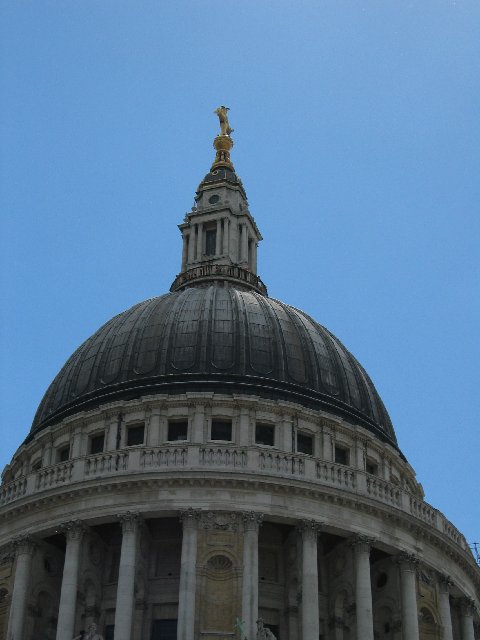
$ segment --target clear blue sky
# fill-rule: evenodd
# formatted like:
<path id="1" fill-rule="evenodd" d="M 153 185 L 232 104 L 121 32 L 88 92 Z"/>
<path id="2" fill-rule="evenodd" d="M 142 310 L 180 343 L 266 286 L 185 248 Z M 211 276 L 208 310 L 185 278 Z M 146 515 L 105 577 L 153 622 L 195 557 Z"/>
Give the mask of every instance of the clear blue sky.
<path id="1" fill-rule="evenodd" d="M 0 7 L 1 143 L 2 413 L 1 468 L 27 434 L 36 408 L 49 383 L 74 349 L 106 320 L 140 300 L 166 292 L 179 269 L 181 246 L 177 228 L 213 158 L 212 140 L 219 126 L 212 110 L 220 104 L 228 104 L 235 143 L 232 158 L 246 188 L 252 212 L 264 237 L 258 268 L 272 295 L 306 311 L 336 334 L 366 367 L 389 409 L 401 447 L 424 486 L 427 500 L 446 514 L 471 540 L 480 538 L 480 501 L 478 497 L 479 369 L 480 63 L 480 3 L 476 0 L 275 0 L 245 0 L 227 3 L 198 0 L 168 2 L 136 0 L 3 0 Z"/>

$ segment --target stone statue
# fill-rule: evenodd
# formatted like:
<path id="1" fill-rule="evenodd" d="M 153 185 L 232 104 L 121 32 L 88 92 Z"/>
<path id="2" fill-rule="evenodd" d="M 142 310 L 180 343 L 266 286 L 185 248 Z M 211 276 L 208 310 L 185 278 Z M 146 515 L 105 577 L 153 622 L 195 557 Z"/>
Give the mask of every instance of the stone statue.
<path id="1" fill-rule="evenodd" d="M 74 638 L 73 640 L 104 640 L 102 636 L 97 633 L 97 624 L 93 621 L 89 626 L 86 633 L 84 632 Z"/>
<path id="2" fill-rule="evenodd" d="M 256 640 L 277 640 L 273 633 L 269 629 L 264 627 L 263 619 L 259 618 L 256 623 L 257 623 L 257 631 Z"/>
<path id="3" fill-rule="evenodd" d="M 230 127 L 228 119 L 228 114 L 229 108 L 222 105 L 222 106 L 216 109 L 214 113 L 218 115 L 220 121 L 221 135 L 225 135 L 229 136 L 234 130 Z"/>

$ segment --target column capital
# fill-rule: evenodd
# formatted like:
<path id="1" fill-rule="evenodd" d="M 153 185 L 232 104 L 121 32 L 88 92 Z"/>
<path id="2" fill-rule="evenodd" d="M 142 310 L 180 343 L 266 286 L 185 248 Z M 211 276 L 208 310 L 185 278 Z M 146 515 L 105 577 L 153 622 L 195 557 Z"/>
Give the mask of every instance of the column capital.
<path id="1" fill-rule="evenodd" d="M 257 531 L 258 533 L 259 527 L 263 523 L 264 515 L 260 513 L 252 511 L 242 513 L 243 526 L 245 531 Z"/>
<path id="2" fill-rule="evenodd" d="M 350 546 L 353 548 L 355 553 L 370 553 L 372 547 L 376 541 L 376 538 L 371 538 L 362 534 L 356 534 L 349 539 Z"/>
<path id="3" fill-rule="evenodd" d="M 401 570 L 410 571 L 415 572 L 419 564 L 419 558 L 414 554 L 409 553 L 405 551 L 401 551 L 396 557 L 396 561 L 400 566 Z"/>
<path id="4" fill-rule="evenodd" d="M 184 529 L 196 529 L 200 520 L 201 516 L 201 510 L 196 510 L 190 507 L 186 510 L 180 512 L 179 518 L 181 522 Z"/>
<path id="5" fill-rule="evenodd" d="M 13 552 L 15 556 L 22 555 L 33 555 L 34 552 L 37 546 L 35 539 L 29 534 L 23 534 L 18 536 L 11 541 L 11 547 Z"/>
<path id="6" fill-rule="evenodd" d="M 475 609 L 475 602 L 471 597 L 466 596 L 458 599 L 458 602 L 462 615 L 468 617 L 472 617 L 474 613 Z"/>
<path id="7" fill-rule="evenodd" d="M 132 532 L 136 531 L 141 521 L 141 517 L 139 512 L 132 512 L 128 511 L 124 513 L 118 514 L 117 513 L 117 517 L 120 522 L 122 529 L 122 533 Z"/>
<path id="8" fill-rule="evenodd" d="M 67 539 L 67 541 L 72 540 L 81 540 L 86 530 L 86 526 L 84 524 L 81 520 L 73 520 L 62 523 L 59 527 L 58 531 L 64 534 Z"/>
<path id="9" fill-rule="evenodd" d="M 301 520 L 297 525 L 297 531 L 301 533 L 304 538 L 317 539 L 318 535 L 321 531 L 323 526 L 323 523 L 312 520 Z"/>
<path id="10" fill-rule="evenodd" d="M 438 582 L 439 589 L 441 593 L 449 593 L 450 587 L 454 586 L 454 583 L 450 576 L 446 574 L 440 574 L 439 573 L 437 582 Z"/>

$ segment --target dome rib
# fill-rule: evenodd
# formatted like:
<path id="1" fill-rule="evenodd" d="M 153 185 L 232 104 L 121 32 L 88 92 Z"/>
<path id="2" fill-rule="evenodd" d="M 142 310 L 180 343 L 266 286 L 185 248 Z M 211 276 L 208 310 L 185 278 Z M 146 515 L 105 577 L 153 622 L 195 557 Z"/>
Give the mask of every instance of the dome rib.
<path id="1" fill-rule="evenodd" d="M 286 399 L 335 414 L 354 424 L 362 425 L 397 448 L 394 431 L 384 406 L 367 373 L 335 336 L 300 310 L 254 292 L 213 284 L 207 287 L 192 287 L 142 302 L 107 322 L 72 355 L 49 387 L 36 413 L 29 438 L 41 429 L 81 410 L 98 407 L 106 402 L 155 393 L 180 393 L 203 390 L 224 393 L 245 393 L 278 399 Z"/>

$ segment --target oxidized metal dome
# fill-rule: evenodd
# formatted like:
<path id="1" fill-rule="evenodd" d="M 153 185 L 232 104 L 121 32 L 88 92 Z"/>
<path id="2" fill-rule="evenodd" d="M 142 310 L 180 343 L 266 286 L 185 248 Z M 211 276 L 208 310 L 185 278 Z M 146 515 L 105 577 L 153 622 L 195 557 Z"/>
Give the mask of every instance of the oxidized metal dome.
<path id="1" fill-rule="evenodd" d="M 396 447 L 396 438 L 387 411 L 366 372 L 335 336 L 304 313 L 283 303 L 251 291 L 213 284 L 207 287 L 193 287 L 144 301 L 110 320 L 82 345 L 71 357 L 49 387 L 36 413 L 31 433 L 84 409 L 89 409 L 114 400 L 129 399 L 153 393 L 178 393 L 197 391 L 258 395 L 263 397 L 288 400 L 327 411 L 368 429 Z"/>

